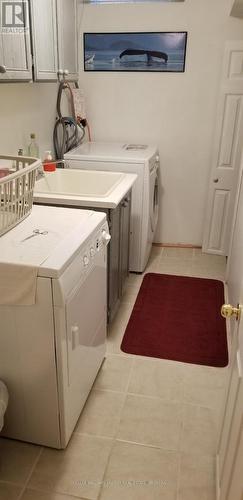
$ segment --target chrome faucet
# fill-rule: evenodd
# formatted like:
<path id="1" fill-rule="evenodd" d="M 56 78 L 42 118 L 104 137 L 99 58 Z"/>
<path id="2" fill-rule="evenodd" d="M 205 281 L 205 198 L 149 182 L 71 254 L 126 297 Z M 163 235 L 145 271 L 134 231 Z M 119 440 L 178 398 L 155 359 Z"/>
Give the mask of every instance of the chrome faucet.
<path id="1" fill-rule="evenodd" d="M 43 166 L 43 164 L 41 164 L 41 165 L 37 170 L 36 179 L 37 181 L 45 176 L 45 172 Z M 65 162 L 65 160 L 63 159 L 60 159 L 56 160 L 50 160 L 50 163 L 52 163 L 58 166 L 60 163 L 62 166 L 58 168 L 64 168 Z"/>
<path id="2" fill-rule="evenodd" d="M 62 166 L 58 168 L 65 168 L 65 161 L 64 159 L 60 159 L 52 162 L 53 163 L 54 163 L 58 166 L 60 163 L 61 165 Z"/>
<path id="3" fill-rule="evenodd" d="M 43 169 L 43 165 L 42 164 L 37 168 L 36 175 L 36 181 L 37 181 L 41 178 L 45 176 L 45 173 Z"/>

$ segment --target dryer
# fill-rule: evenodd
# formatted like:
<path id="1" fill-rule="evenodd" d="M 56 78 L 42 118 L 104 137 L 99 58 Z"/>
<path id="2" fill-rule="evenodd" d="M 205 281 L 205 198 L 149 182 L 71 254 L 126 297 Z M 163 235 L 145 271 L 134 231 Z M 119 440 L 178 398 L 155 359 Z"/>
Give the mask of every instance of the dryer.
<path id="1" fill-rule="evenodd" d="M 1 435 L 12 438 L 56 448 L 65 448 L 68 442 L 105 356 L 106 338 L 106 317 L 107 255 L 106 248 L 109 237 L 105 214 L 87 210 L 34 206 L 31 214 L 20 224 L 0 238 L 0 270 L 6 278 L 8 292 L 9 275 L 13 282 L 13 289 L 16 289 L 16 277 L 20 275 L 17 290 L 21 290 L 22 282 L 31 269 L 37 269 L 34 295 L 28 303 L 23 293 L 24 303 L 20 304 L 21 295 L 15 303 L 4 295 L 1 282 L 0 311 L 1 322 L 0 337 L 0 379 L 5 382 L 9 393 L 9 402 L 5 416 L 5 424 Z"/>
<path id="2" fill-rule="evenodd" d="M 154 239 L 158 219 L 159 199 L 159 167 L 160 163 L 158 150 L 156 146 L 150 145 L 127 144 L 121 143 L 87 142 L 65 154 L 65 167 L 89 170 L 104 170 L 117 171 L 129 173 L 136 173 L 138 177 L 132 189 L 131 221 L 130 232 L 130 248 L 129 271 L 140 273 L 144 271 L 151 251 L 152 243 Z"/>

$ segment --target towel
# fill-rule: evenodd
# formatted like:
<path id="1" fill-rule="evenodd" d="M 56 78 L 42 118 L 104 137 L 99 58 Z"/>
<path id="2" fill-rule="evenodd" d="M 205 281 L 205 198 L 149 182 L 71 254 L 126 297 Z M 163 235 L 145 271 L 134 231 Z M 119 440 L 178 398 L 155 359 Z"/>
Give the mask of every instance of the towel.
<path id="1" fill-rule="evenodd" d="M 78 116 L 82 118 L 82 119 L 86 118 L 86 114 L 85 103 L 84 93 L 82 89 L 72 89 L 72 91 L 74 102 L 75 114 L 76 118 Z"/>
<path id="2" fill-rule="evenodd" d="M 9 306 L 14 305 L 31 305 L 35 304 L 36 294 L 37 277 L 38 267 L 25 265 L 11 264 L 4 262 L 0 264 L 0 304 Z"/>

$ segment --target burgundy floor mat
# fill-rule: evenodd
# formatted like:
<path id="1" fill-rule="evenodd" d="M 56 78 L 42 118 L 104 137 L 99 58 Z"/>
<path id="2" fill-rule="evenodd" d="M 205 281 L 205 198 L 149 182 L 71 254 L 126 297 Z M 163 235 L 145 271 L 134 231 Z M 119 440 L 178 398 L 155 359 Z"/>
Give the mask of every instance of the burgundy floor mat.
<path id="1" fill-rule="evenodd" d="M 228 365 L 228 356 L 226 326 L 225 320 L 221 317 L 220 310 L 224 300 L 224 286 L 222 282 L 217 280 L 200 278 L 177 276 L 150 273 L 145 275 L 122 341 L 121 350 L 127 353 L 173 360 L 190 363 L 220 367 Z"/>

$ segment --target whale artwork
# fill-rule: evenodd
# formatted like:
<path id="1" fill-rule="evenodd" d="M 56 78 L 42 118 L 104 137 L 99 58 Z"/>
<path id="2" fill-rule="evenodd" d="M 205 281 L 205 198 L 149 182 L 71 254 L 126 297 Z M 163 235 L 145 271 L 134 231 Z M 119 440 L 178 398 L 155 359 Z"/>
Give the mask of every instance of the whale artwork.
<path id="1" fill-rule="evenodd" d="M 84 33 L 83 38 L 84 55 L 83 59 L 85 71 L 126 71 L 175 72 L 185 72 L 185 62 L 187 38 L 187 32 L 147 32 L 133 33 L 127 32 L 125 33 Z"/>
<path id="2" fill-rule="evenodd" d="M 120 59 L 125 56 L 141 56 L 145 55 L 147 59 L 147 64 L 152 64 L 154 58 L 160 59 L 161 61 L 162 62 L 167 63 L 168 59 L 168 54 L 164 53 L 165 52 L 147 50 L 131 49 L 126 49 L 119 55 Z"/>

